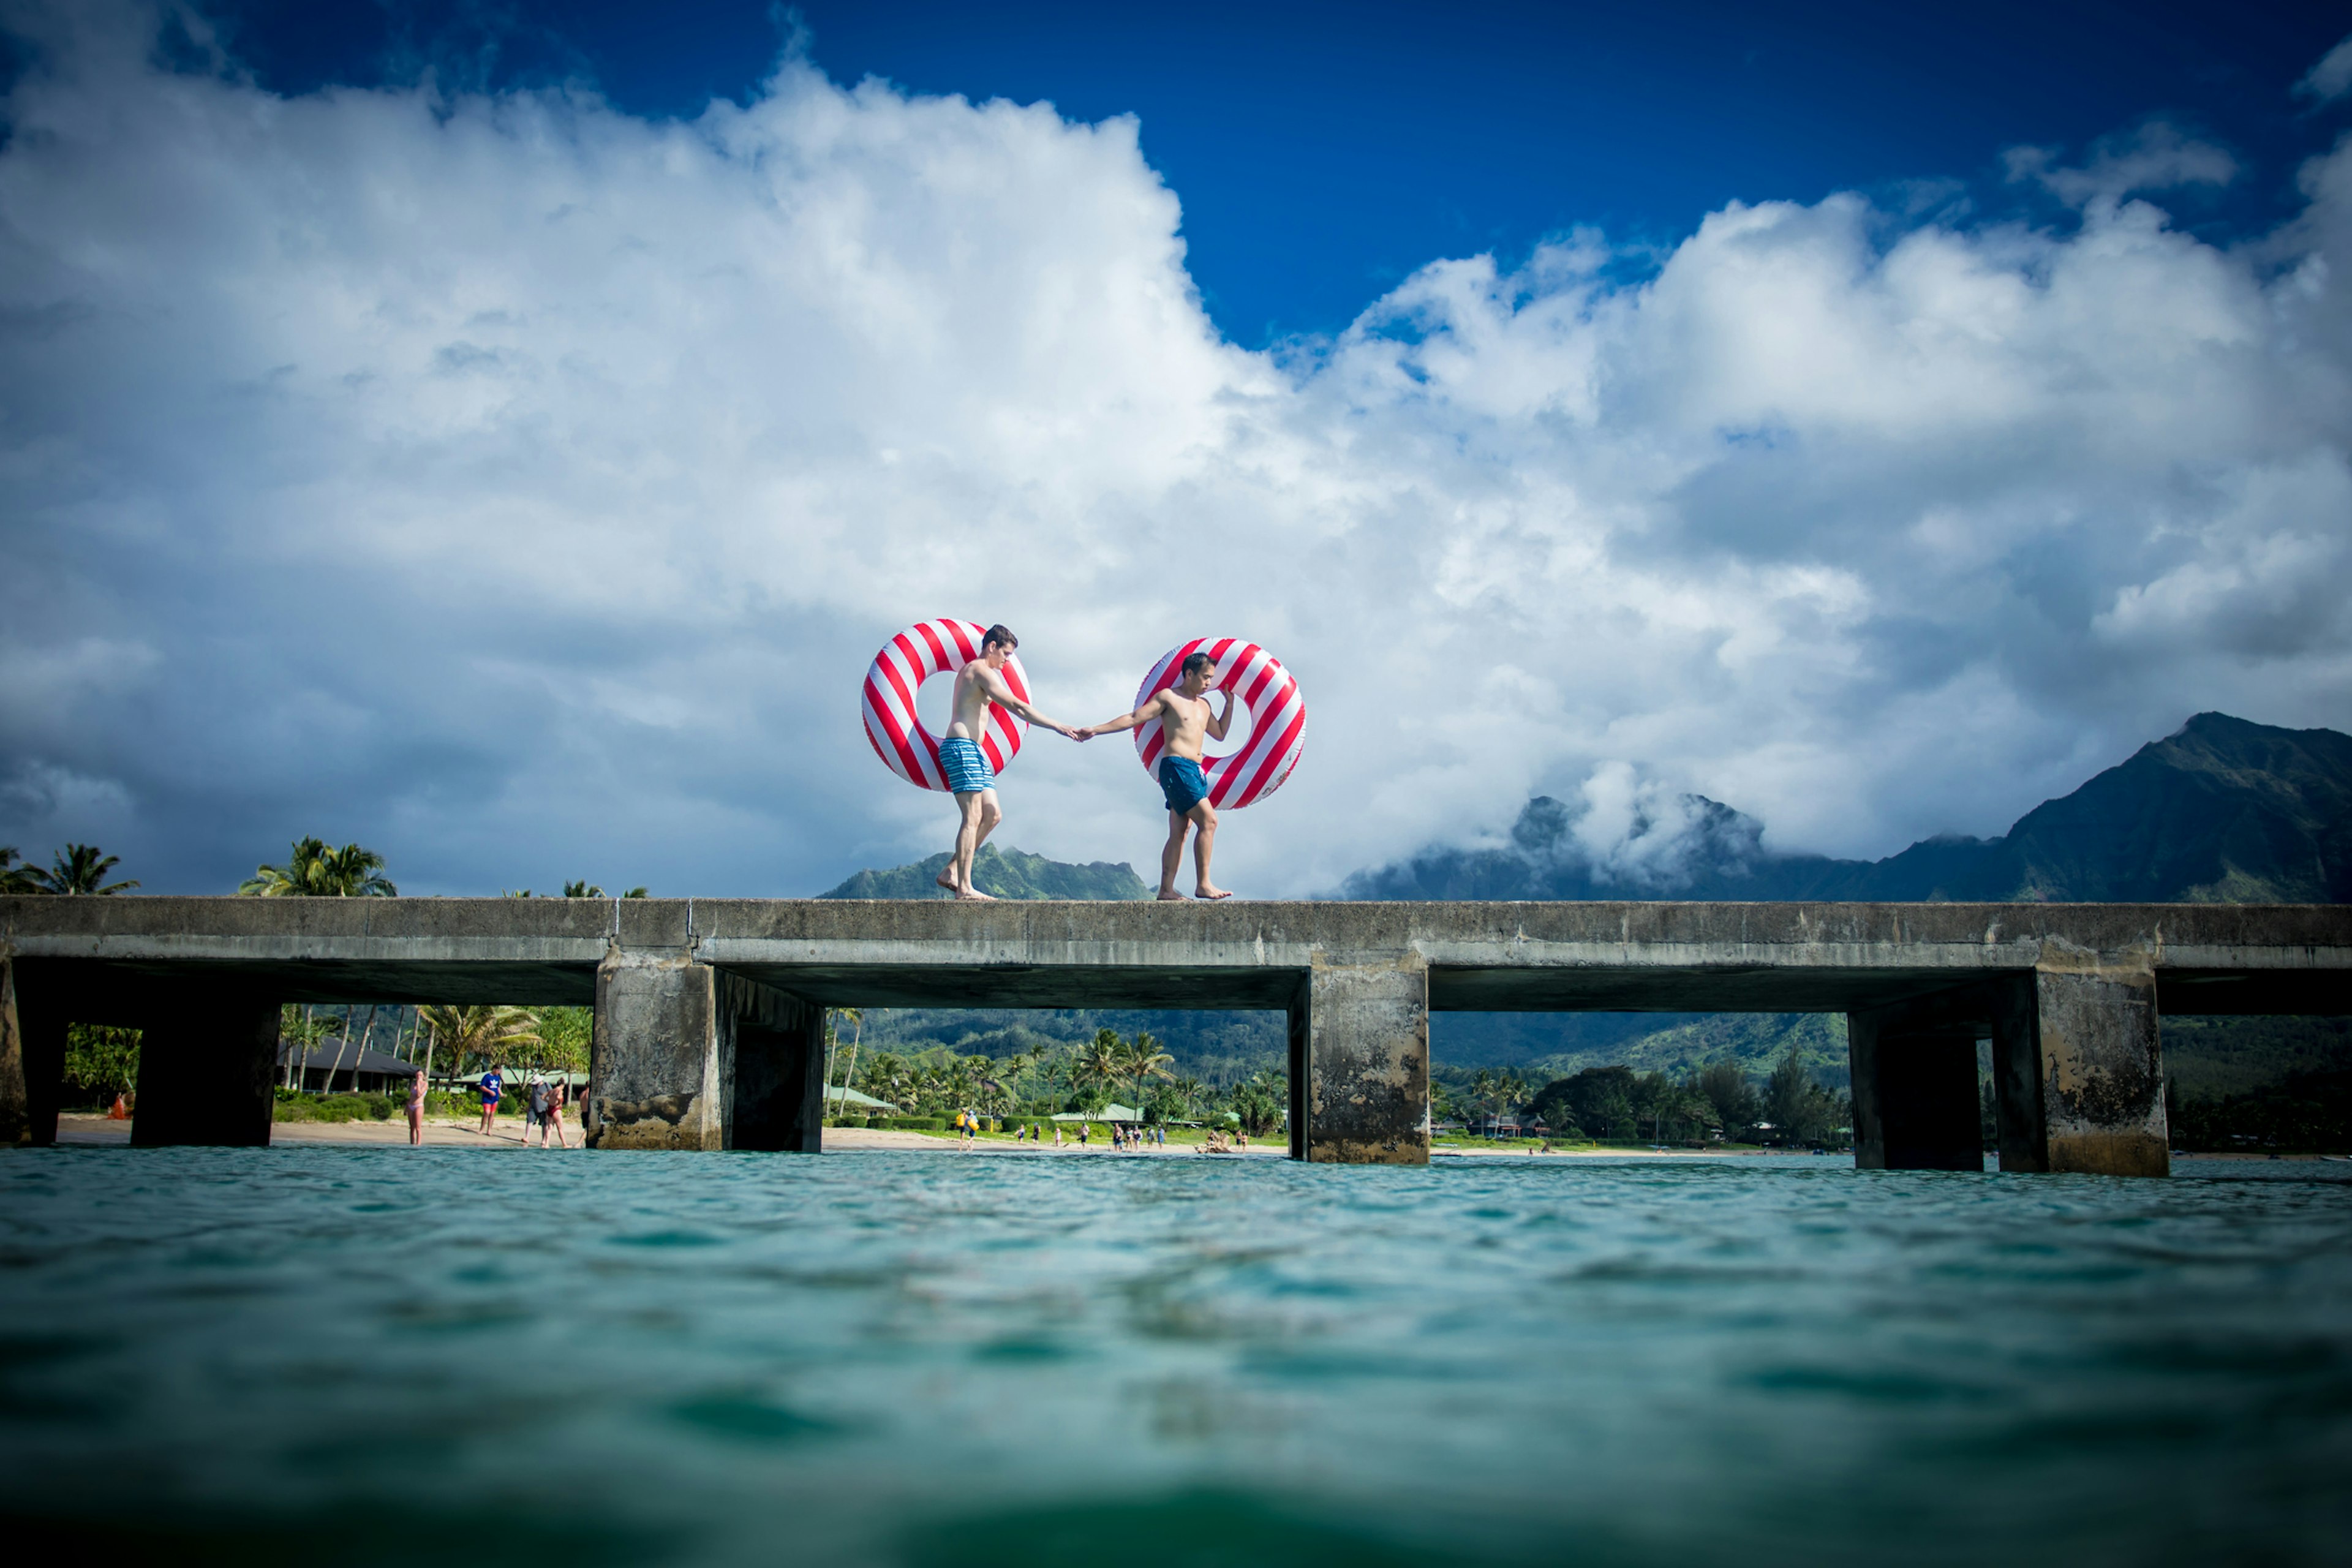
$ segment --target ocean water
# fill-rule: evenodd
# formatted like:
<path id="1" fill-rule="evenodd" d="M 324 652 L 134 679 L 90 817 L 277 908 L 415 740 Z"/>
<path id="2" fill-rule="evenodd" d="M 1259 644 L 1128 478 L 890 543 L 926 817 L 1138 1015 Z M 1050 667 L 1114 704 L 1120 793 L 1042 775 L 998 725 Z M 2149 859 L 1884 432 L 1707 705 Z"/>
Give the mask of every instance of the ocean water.
<path id="1" fill-rule="evenodd" d="M 577 1557 L 593 1562 L 1000 1563 L 1741 1559 L 1838 1563 L 2345 1563 L 2352 1534 L 2352 1166 L 2193 1163 L 2169 1181 L 1855 1172 L 1845 1160 L 1460 1160 L 1414 1171 L 1168 1157 L 489 1155 L 467 1151 L 285 1148 L 245 1152 L 70 1149 L 0 1154 L 0 1520 L 7 1540 L 179 1563 Z"/>

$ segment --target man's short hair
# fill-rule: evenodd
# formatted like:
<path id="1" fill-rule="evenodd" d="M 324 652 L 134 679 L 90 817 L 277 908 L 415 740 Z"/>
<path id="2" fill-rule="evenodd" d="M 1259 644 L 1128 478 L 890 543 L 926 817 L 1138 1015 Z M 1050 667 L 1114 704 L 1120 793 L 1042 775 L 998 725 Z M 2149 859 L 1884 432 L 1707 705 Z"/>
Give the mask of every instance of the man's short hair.
<path id="1" fill-rule="evenodd" d="M 1196 651 L 1184 659 L 1181 671 L 1181 676 L 1188 678 L 1196 674 L 1206 673 L 1213 668 L 1214 660 L 1207 652 Z"/>
<path id="2" fill-rule="evenodd" d="M 1018 648 L 1018 638 L 1009 628 L 1002 624 L 991 625 L 983 636 L 983 652 L 991 646 L 1002 646 L 1008 648 Z"/>

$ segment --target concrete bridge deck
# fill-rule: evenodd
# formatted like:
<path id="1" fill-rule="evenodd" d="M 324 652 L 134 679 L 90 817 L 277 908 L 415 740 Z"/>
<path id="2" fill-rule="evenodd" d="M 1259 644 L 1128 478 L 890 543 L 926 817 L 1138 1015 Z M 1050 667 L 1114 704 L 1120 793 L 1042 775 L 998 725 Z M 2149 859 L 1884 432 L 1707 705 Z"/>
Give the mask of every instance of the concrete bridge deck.
<path id="1" fill-rule="evenodd" d="M 1293 1153 L 1316 1160 L 1419 1163 L 1428 1152 L 1427 1014 L 1433 1010 L 1839 1011 L 1849 1016 L 1861 1164 L 1975 1168 L 1979 1151 L 1976 1042 L 1993 1041 L 2003 1169 L 2160 1173 L 2168 1165 L 2156 1022 L 2160 1007 L 2189 1014 L 2352 1012 L 2352 906 L 1701 903 L 1013 902 L 981 904 L 807 900 L 311 900 L 0 898 L 0 1116 L 51 1136 L 65 1027 L 71 1022 L 133 1022 L 150 1030 L 141 1088 L 140 1142 L 265 1142 L 278 1005 L 284 1002 L 593 1004 L 597 1033 L 586 1121 L 596 1148 L 815 1148 L 822 1009 L 833 1005 L 1244 1008 L 1286 1011 L 1290 1019 Z"/>

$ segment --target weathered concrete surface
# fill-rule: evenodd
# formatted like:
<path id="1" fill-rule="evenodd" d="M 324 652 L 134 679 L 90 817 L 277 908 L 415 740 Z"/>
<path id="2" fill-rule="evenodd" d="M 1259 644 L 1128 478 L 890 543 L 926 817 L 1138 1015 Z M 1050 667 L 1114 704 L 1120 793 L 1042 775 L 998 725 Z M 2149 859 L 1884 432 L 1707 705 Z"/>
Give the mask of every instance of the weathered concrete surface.
<path id="1" fill-rule="evenodd" d="M 0 1146 L 12 1146 L 31 1142 L 31 1110 L 28 1102 L 22 1039 L 16 994 L 13 958 L 0 952 Z"/>
<path id="2" fill-rule="evenodd" d="M 1302 1157 L 1322 1163 L 1427 1164 L 1430 1156 L 1427 966 L 1411 952 L 1375 960 L 1351 954 L 1346 962 L 1318 962 L 1311 973 L 1307 998 L 1307 1092 Z"/>
<path id="3" fill-rule="evenodd" d="M 725 1146 L 717 972 L 683 957 L 632 954 L 615 951 L 598 972 L 592 1047 L 591 1084 L 583 1118 L 586 1145 L 593 1149 L 722 1150 Z"/>
<path id="4" fill-rule="evenodd" d="M 1848 1016 L 1858 1165 L 1867 1168 L 1979 1170 L 1981 1141 L 1976 1065 L 1977 1041 L 1991 1040 L 2001 1169 L 2006 1172 L 2074 1172 L 2122 1175 L 2163 1175 L 2169 1161 L 2155 984 L 2146 952 L 2128 952 L 2103 960 L 2063 953 L 2053 966 Z"/>
<path id="5" fill-rule="evenodd" d="M 2352 963 L 2352 906 L 1563 903 L 1127 902 L 870 902 L 818 900 L 338 900 L 121 897 L 115 899 L 0 898 L 0 936 L 23 958 L 131 974 L 185 974 L 190 965 L 221 967 L 263 981 L 284 1001 L 587 1002 L 606 951 L 674 952 L 786 987 L 817 1005 L 1091 1005 L 1100 1004 L 1281 1008 L 1318 952 L 1416 951 L 1430 969 L 1432 1010 L 1852 1010 L 2079 955 L 2145 951 L 2172 1012 L 2343 1012 Z"/>
<path id="6" fill-rule="evenodd" d="M 601 1149 L 819 1151 L 822 1145 L 822 1010 L 753 982 L 672 953 L 641 954 L 614 950 L 599 970 L 589 1095 L 583 1117 L 587 1146 Z"/>
<path id="7" fill-rule="evenodd" d="M 2042 970 L 2035 980 L 2046 1171 L 2160 1176 L 2168 1173 L 2168 1131 L 2164 1103 L 2154 977 L 2150 969 L 2119 963 L 2084 966 L 2073 972 Z"/>
<path id="8" fill-rule="evenodd" d="M 2164 1141 L 2153 1031 L 2158 1001 L 2181 1013 L 2352 1013 L 2352 908 L 2340 906 L 1558 903 L 923 903 L 793 900 L 257 900 L 142 898 L 0 900 L 0 945 L 16 955 L 19 1035 L 33 1138 L 53 1125 L 66 1021 L 132 1022 L 194 979 L 233 984 L 283 1002 L 598 1003 L 599 1067 L 591 1111 L 599 1147 L 807 1147 L 814 1121 L 802 1096 L 818 1011 L 826 1005 L 1172 1006 L 1282 1009 L 1290 1015 L 1295 1152 L 1306 1158 L 1412 1160 L 1426 1151 L 1426 1013 L 1434 1010 L 1842 1011 L 1870 1015 L 1928 1001 L 1994 1038 L 2005 1169 L 2149 1170 Z M 1896 1045 L 1957 1033 L 1928 1028 L 1881 1041 L 1877 1147 L 1883 1159 L 1952 1138 L 1896 1126 L 1939 1095 L 1902 1077 L 1916 1066 L 1930 1084 L 1953 1078 L 1947 1046 L 1921 1045 L 1946 1070 L 1896 1058 Z"/>

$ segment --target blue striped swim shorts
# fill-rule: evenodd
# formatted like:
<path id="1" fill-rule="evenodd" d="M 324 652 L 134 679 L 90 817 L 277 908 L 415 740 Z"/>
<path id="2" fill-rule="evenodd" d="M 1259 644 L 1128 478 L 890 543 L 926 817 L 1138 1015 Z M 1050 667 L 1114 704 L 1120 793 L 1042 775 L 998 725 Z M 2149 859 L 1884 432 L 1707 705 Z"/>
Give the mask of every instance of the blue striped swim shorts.
<path id="1" fill-rule="evenodd" d="M 950 737 L 939 742 L 940 759 L 950 790 L 957 795 L 978 793 L 992 789 L 995 784 L 993 771 L 982 748 L 973 739 Z"/>
<path id="2" fill-rule="evenodd" d="M 1157 771 L 1168 810 L 1180 816 L 1188 812 L 1207 797 L 1209 791 L 1201 764 L 1192 759 L 1170 754 L 1161 756 Z"/>

